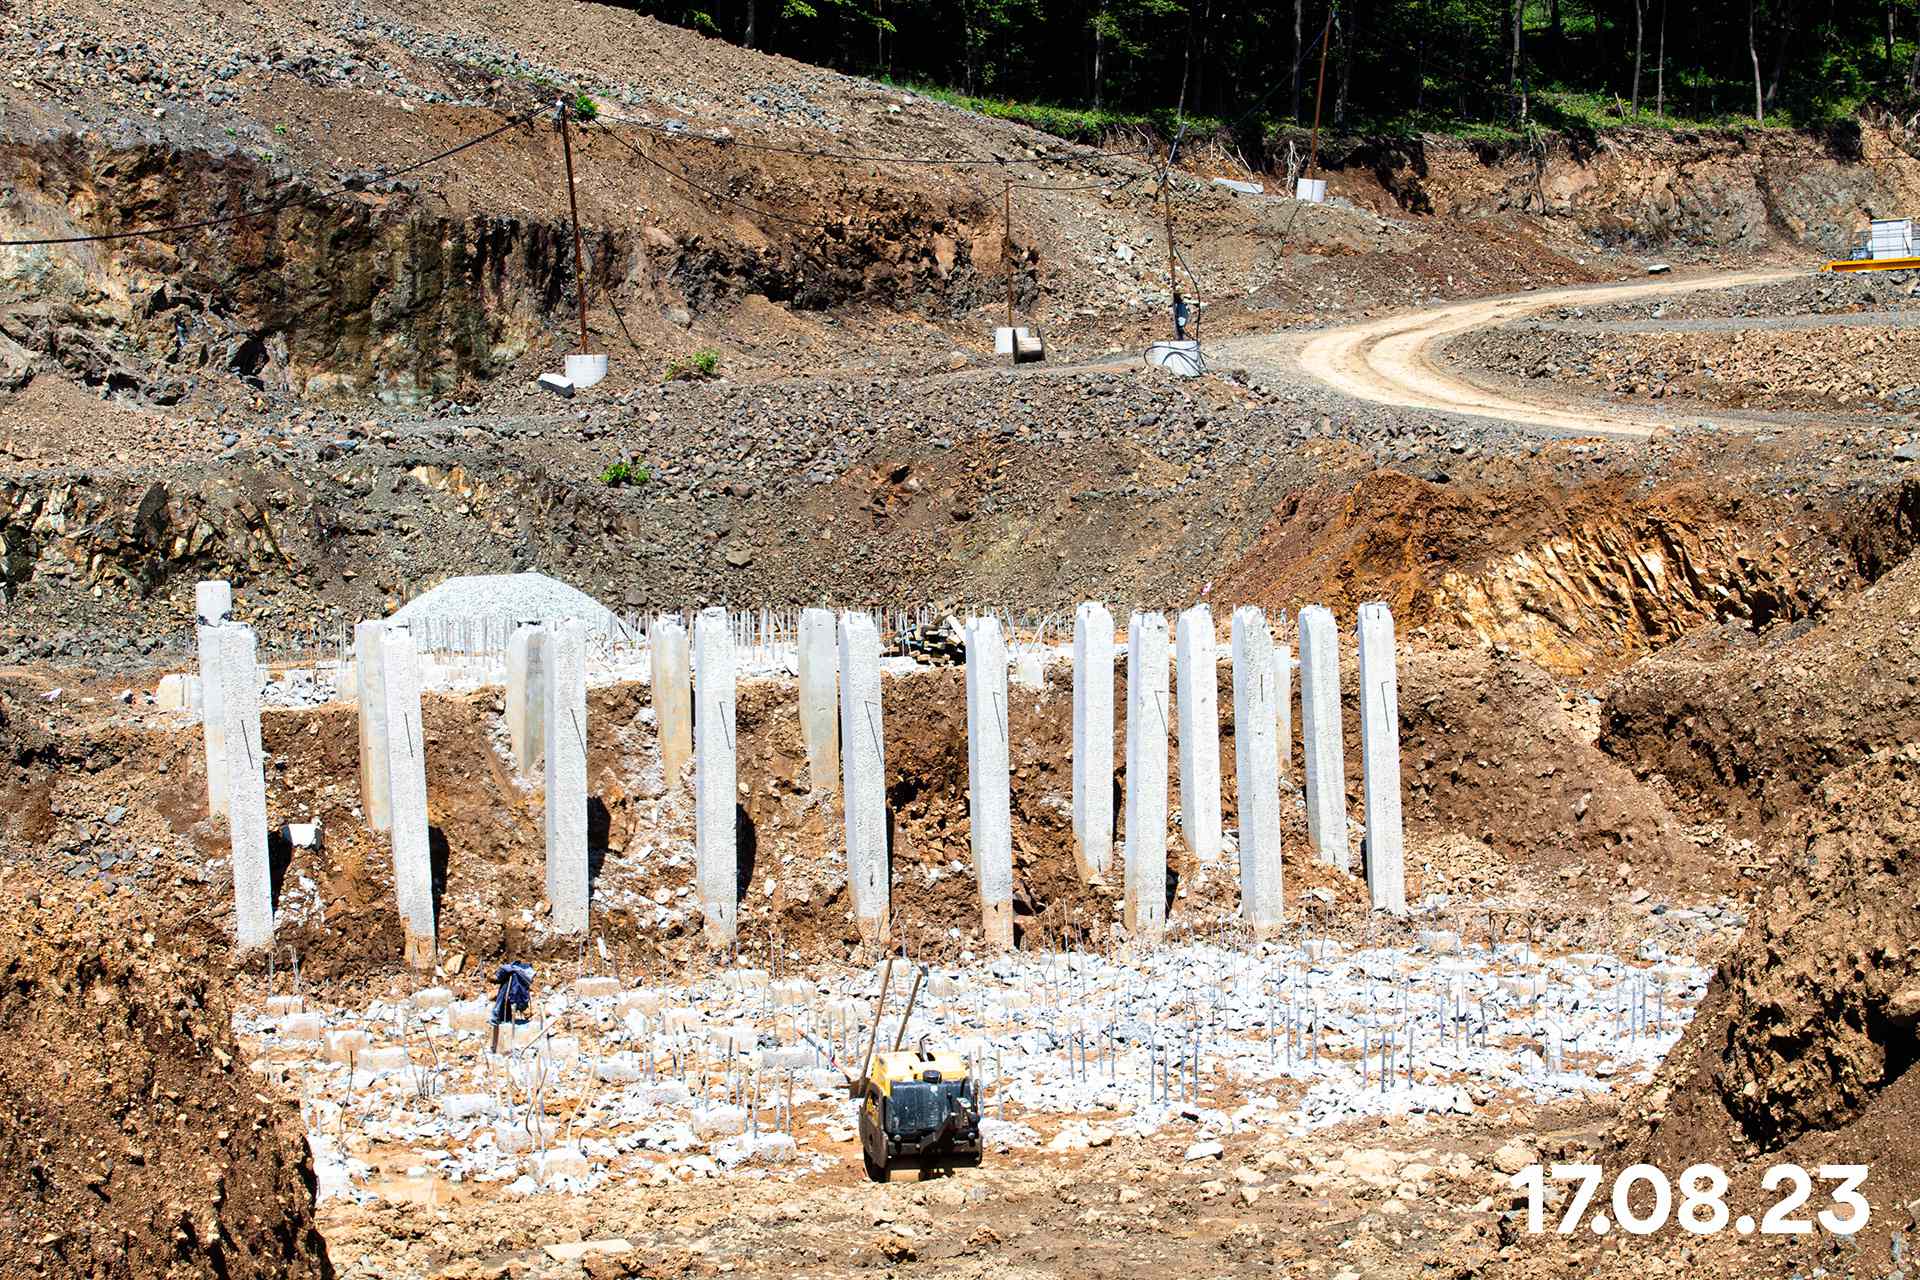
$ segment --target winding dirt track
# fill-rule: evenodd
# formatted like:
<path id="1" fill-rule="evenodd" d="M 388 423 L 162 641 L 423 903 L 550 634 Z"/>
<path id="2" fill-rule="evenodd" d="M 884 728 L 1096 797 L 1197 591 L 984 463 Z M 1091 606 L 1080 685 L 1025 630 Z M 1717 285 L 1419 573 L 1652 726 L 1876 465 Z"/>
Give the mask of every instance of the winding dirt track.
<path id="1" fill-rule="evenodd" d="M 1764 270 L 1691 277 L 1658 277 L 1629 284 L 1558 289 L 1446 306 L 1345 327 L 1313 336 L 1298 351 L 1297 362 L 1304 373 L 1351 397 L 1377 403 L 1475 416 L 1541 428 L 1555 433 L 1645 435 L 1668 422 L 1657 413 L 1599 403 L 1584 404 L 1564 397 L 1537 400 L 1478 386 L 1446 368 L 1437 349 L 1449 339 L 1468 330 L 1499 325 L 1530 314 L 1566 305 L 1596 305 L 1704 290 L 1731 288 L 1794 278 L 1804 271 Z"/>

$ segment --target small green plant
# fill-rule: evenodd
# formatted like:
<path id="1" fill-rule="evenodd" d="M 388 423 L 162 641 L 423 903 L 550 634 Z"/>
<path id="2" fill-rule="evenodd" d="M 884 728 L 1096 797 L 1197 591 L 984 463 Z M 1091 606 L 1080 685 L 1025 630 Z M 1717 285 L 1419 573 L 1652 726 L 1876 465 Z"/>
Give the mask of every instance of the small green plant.
<path id="1" fill-rule="evenodd" d="M 283 123 L 277 123 L 273 128 L 276 135 L 282 136 L 286 136 L 288 132 L 287 126 Z"/>
<path id="2" fill-rule="evenodd" d="M 650 479 L 650 473 L 644 465 L 637 465 L 621 459 L 606 466 L 600 474 L 600 483 L 607 487 L 621 487 L 644 484 Z"/>
<path id="3" fill-rule="evenodd" d="M 596 120 L 599 114 L 599 108 L 595 100 L 585 93 L 576 93 L 572 105 L 573 112 L 580 120 L 590 122 Z"/>
<path id="4" fill-rule="evenodd" d="M 661 381 L 666 382 L 679 380 L 696 381 L 708 380 L 716 376 L 719 360 L 718 352 L 709 349 L 699 351 L 688 357 L 668 362 Z"/>

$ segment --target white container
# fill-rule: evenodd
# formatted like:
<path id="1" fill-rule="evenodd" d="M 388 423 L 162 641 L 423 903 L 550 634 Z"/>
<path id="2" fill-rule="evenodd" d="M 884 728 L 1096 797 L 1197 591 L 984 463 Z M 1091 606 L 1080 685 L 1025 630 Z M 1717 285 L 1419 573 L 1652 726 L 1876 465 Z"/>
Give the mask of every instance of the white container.
<path id="1" fill-rule="evenodd" d="M 1182 377 L 1197 377 L 1205 370 L 1205 363 L 1197 340 L 1166 340 L 1153 343 L 1147 348 L 1146 359 L 1150 365 L 1166 369 Z"/>
<path id="2" fill-rule="evenodd" d="M 1869 257 L 1876 260 L 1914 256 L 1914 240 L 1911 219 L 1890 219 L 1871 221 L 1868 244 Z"/>
<path id="3" fill-rule="evenodd" d="M 566 378 L 578 389 L 590 388 L 604 380 L 608 371 L 608 356 L 604 354 L 571 354 L 566 357 L 565 366 Z"/>
<path id="4" fill-rule="evenodd" d="M 1324 203 L 1326 196 L 1326 184 L 1324 179 L 1301 178 L 1296 181 L 1295 198 L 1302 201 L 1316 203 Z"/>

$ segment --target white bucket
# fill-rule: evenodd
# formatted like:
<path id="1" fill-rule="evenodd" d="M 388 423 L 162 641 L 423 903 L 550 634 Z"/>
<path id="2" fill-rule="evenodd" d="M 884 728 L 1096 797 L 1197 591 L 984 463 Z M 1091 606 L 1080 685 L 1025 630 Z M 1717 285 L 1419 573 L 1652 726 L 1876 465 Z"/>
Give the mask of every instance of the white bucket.
<path id="1" fill-rule="evenodd" d="M 1187 339 L 1183 340 L 1166 340 L 1153 343 L 1147 348 L 1146 359 L 1150 365 L 1166 369 L 1180 376 L 1187 377 L 1199 376 L 1205 370 L 1205 363 L 1197 340 Z"/>
<path id="2" fill-rule="evenodd" d="M 567 379 L 580 389 L 590 388 L 604 380 L 608 371 L 608 356 L 603 354 L 569 354 L 565 361 L 565 372 Z"/>

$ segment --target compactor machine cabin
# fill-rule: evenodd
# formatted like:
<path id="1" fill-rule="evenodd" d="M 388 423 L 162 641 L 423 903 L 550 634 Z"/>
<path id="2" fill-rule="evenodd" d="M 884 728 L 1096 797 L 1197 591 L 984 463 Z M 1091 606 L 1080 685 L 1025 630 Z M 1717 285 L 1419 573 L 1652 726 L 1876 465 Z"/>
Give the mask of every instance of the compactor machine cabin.
<path id="1" fill-rule="evenodd" d="M 900 1049 L 925 971 L 918 968 L 892 1049 L 874 1053 L 893 963 L 889 959 L 883 978 L 864 1070 L 849 1085 L 850 1093 L 859 1100 L 858 1126 L 867 1176 L 876 1181 L 905 1179 L 955 1167 L 980 1165 L 982 1155 L 978 1082 L 966 1058 L 955 1052 L 930 1048 L 924 1037 L 917 1049 Z"/>

